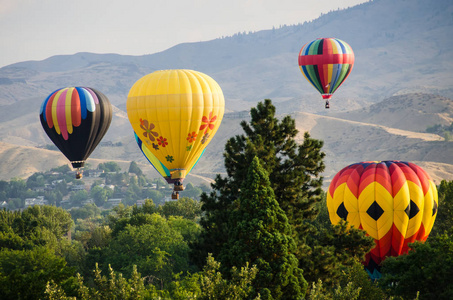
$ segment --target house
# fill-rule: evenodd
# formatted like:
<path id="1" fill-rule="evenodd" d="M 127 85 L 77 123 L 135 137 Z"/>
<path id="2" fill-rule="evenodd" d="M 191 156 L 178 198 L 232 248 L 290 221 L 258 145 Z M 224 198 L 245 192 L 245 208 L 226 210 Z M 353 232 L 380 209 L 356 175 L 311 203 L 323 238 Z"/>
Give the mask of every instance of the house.
<path id="1" fill-rule="evenodd" d="M 97 178 L 101 176 L 104 172 L 104 170 L 96 169 L 91 169 L 89 170 L 88 170 L 84 173 L 87 173 L 87 176 L 90 177 Z"/>
<path id="2" fill-rule="evenodd" d="M 30 207 L 28 206 L 41 205 L 47 205 L 48 203 L 48 201 L 44 199 L 44 196 L 39 196 L 35 198 L 26 198 L 25 201 L 25 208 Z"/>
<path id="3" fill-rule="evenodd" d="M 116 206 L 120 204 L 122 200 L 121 198 L 111 198 L 113 199 L 108 199 L 107 201 L 107 205 L 112 207 Z"/>

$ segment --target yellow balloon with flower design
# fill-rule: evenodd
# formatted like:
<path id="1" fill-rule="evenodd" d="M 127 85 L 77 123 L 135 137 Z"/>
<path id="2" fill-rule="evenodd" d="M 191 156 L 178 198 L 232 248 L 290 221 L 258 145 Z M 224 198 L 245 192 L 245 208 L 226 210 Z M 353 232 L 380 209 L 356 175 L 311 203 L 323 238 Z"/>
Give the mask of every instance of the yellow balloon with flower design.
<path id="1" fill-rule="evenodd" d="M 130 89 L 127 101 L 127 112 L 129 120 L 136 135 L 137 143 L 144 154 L 160 174 L 170 183 L 175 184 L 175 192 L 183 190 L 182 181 L 194 166 L 217 131 L 223 118 L 225 103 L 223 93 L 217 82 L 207 75 L 193 70 L 160 70 L 147 75 L 138 80 Z"/>

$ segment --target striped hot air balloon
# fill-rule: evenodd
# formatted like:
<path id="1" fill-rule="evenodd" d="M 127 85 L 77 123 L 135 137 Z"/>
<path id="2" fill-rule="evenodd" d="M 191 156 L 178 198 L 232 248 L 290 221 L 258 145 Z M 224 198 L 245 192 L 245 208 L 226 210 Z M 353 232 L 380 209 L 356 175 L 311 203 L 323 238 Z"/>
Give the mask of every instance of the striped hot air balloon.
<path id="1" fill-rule="evenodd" d="M 78 169 L 84 166 L 85 161 L 94 150 L 101 140 L 109 128 L 112 118 L 112 107 L 107 97 L 100 92 L 92 88 L 84 87 L 69 87 L 56 90 L 47 97 L 43 102 L 40 109 L 40 120 L 44 130 L 52 141 L 69 160 L 74 168 L 78 170 L 76 177 L 81 179 L 81 173 Z"/>
<path id="2" fill-rule="evenodd" d="M 410 243 L 417 241 L 425 241 L 432 228 L 437 214 L 438 202 L 438 196 L 436 186 L 427 173 L 420 167 L 410 162 L 392 161 L 382 161 L 380 162 L 362 162 L 349 165 L 336 174 L 328 188 L 327 203 L 330 219 L 333 224 L 337 224 L 342 220 L 348 221 L 350 226 L 365 230 L 368 236 L 373 237 L 376 245 L 366 256 L 364 265 L 371 278 L 376 279 L 380 277 L 380 264 L 387 256 L 398 256 L 408 252 Z"/>
<path id="3" fill-rule="evenodd" d="M 302 73 L 305 77 L 321 94 L 326 101 L 326 108 L 329 108 L 329 99 L 331 99 L 332 95 L 348 76 L 353 68 L 354 60 L 354 54 L 351 47 L 343 41 L 335 38 L 320 38 L 304 45 L 299 52 L 298 61 L 299 67 Z"/>

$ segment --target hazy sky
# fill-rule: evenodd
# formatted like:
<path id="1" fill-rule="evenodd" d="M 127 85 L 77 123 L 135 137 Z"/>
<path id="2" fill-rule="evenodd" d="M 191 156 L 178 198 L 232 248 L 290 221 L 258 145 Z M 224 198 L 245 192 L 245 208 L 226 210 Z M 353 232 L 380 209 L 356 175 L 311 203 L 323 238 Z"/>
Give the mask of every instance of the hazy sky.
<path id="1" fill-rule="evenodd" d="M 329 11 L 354 6 L 368 0 L 191 0 L 10 0 L 0 0 L 0 67 L 17 62 L 29 60 L 41 60 L 54 55 L 73 54 L 78 52 L 111 53 L 134 55 L 149 54 L 165 50 L 179 43 L 205 41 L 224 36 L 230 36 L 238 32 L 258 31 L 282 25 L 290 25 L 312 20 Z"/>

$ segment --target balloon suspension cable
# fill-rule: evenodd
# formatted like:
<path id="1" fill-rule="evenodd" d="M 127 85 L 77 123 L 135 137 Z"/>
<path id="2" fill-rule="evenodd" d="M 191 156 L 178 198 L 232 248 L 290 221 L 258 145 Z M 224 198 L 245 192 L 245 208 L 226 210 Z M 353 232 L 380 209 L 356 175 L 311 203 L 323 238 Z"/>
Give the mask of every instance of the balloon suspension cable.
<path id="1" fill-rule="evenodd" d="M 75 178 L 77 179 L 81 179 L 83 176 L 83 172 L 84 171 L 80 170 L 80 168 L 77 168 Z"/>

